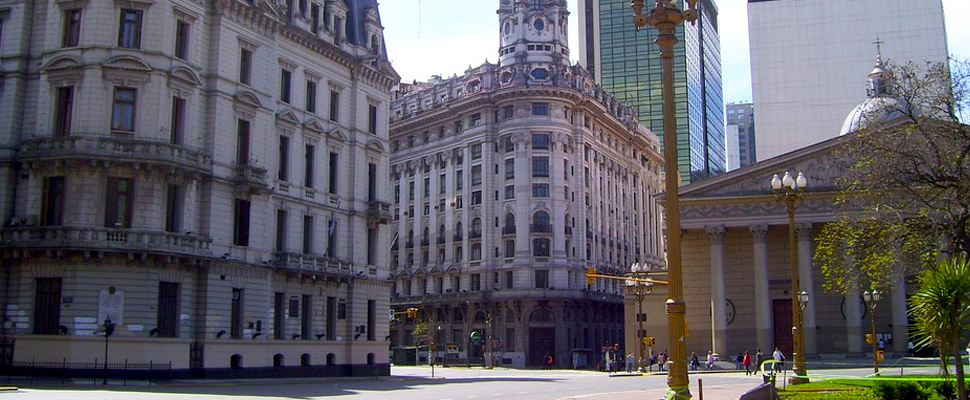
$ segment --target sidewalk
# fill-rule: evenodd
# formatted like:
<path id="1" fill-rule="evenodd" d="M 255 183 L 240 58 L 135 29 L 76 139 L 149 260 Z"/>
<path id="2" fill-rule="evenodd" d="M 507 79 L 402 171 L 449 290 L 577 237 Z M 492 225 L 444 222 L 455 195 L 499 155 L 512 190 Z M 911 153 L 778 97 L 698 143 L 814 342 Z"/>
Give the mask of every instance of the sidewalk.
<path id="1" fill-rule="evenodd" d="M 666 393 L 666 388 L 656 389 L 624 392 L 604 393 L 591 395 L 570 397 L 569 399 L 598 400 L 658 400 L 663 399 Z M 736 384 L 732 385 L 726 385 L 712 386 L 704 385 L 703 392 L 703 398 L 707 400 L 731 400 L 740 398 L 746 392 L 758 386 L 758 384 Z M 693 399 L 701 399 L 701 393 L 697 385 L 697 379 L 691 379 L 690 390 Z"/>

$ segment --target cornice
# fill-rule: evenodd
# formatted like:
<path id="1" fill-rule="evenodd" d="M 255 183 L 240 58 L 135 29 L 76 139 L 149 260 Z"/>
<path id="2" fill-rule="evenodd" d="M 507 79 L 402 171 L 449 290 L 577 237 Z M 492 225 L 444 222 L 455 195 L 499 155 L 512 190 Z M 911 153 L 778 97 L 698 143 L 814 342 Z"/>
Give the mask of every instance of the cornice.
<path id="1" fill-rule="evenodd" d="M 267 13 L 254 5 L 235 0 L 214 0 L 214 8 L 218 15 L 227 15 L 231 20 L 242 23 L 267 37 L 273 37 L 284 24 L 277 17 Z"/>

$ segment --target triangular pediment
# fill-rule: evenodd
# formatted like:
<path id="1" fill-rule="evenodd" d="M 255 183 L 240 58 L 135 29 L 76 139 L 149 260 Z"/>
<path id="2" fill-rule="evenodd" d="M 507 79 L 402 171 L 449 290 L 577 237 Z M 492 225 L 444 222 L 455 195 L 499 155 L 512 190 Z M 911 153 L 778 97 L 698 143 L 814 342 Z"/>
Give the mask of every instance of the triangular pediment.
<path id="1" fill-rule="evenodd" d="M 335 139 L 345 142 L 349 140 L 349 137 L 342 131 L 338 129 L 334 129 L 333 131 L 329 132 L 329 135 Z"/>
<path id="2" fill-rule="evenodd" d="M 283 122 L 288 123 L 294 125 L 299 125 L 300 123 L 298 118 L 292 110 L 286 109 L 277 114 L 277 122 Z"/>
<path id="3" fill-rule="evenodd" d="M 842 137 L 837 137 L 737 169 L 733 171 L 684 186 L 680 189 L 680 198 L 687 199 L 717 198 L 768 195 L 773 194 L 769 183 L 775 173 L 781 177 L 787 171 L 793 174 L 803 173 L 809 183 L 807 191 L 834 191 L 836 187 L 836 179 L 843 174 L 843 168 L 837 164 L 835 152 L 839 147 Z"/>
<path id="4" fill-rule="evenodd" d="M 325 128 L 317 119 L 311 119 L 304 123 L 304 127 L 309 130 L 314 132 L 321 133 L 321 134 L 326 132 Z"/>
<path id="5" fill-rule="evenodd" d="M 374 151 L 381 153 L 385 152 L 385 146 L 378 140 L 372 140 L 371 142 L 367 144 L 367 148 Z"/>

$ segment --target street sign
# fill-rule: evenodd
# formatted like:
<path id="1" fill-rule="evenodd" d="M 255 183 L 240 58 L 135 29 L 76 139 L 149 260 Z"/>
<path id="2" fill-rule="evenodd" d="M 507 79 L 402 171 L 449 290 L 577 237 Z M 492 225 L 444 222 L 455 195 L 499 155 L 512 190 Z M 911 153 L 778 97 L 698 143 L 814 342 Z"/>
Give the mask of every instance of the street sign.
<path id="1" fill-rule="evenodd" d="M 470 333 L 469 337 L 472 343 L 476 345 L 480 343 L 482 339 L 482 337 L 481 333 L 477 331 L 474 331 Z"/>
<path id="2" fill-rule="evenodd" d="M 395 318 L 395 311 L 392 309 L 390 309 L 389 312 L 389 321 L 393 321 Z"/>

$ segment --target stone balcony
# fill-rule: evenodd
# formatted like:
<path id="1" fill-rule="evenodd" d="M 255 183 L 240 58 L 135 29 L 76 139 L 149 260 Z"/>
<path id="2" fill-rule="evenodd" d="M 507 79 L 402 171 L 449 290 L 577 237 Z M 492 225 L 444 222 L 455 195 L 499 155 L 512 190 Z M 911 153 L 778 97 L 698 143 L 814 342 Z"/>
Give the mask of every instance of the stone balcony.
<path id="1" fill-rule="evenodd" d="M 22 141 L 19 153 L 19 159 L 31 168 L 41 168 L 67 162 L 67 166 L 102 163 L 120 164 L 130 164 L 148 169 L 160 167 L 200 174 L 211 174 L 212 158 L 202 150 L 163 141 L 137 139 L 128 135 L 71 135 L 63 137 L 47 137 L 26 139 Z"/>
<path id="2" fill-rule="evenodd" d="M 139 229 L 75 226 L 14 226 L 2 229 L 2 241 L 0 247 L 5 253 L 23 251 L 64 251 L 142 253 L 157 255 L 196 257 L 211 257 L 210 249 L 211 239 L 191 234 Z"/>
<path id="3" fill-rule="evenodd" d="M 257 165 L 245 163 L 238 163 L 232 167 L 232 175 L 230 179 L 231 183 L 235 186 L 237 190 L 252 194 L 269 191 L 269 185 L 266 176 L 267 170 Z"/>
<path id="4" fill-rule="evenodd" d="M 290 270 L 309 275 L 318 275 L 322 278 L 329 276 L 336 278 L 349 278 L 355 276 L 360 276 L 373 272 L 368 268 L 355 268 L 354 264 L 350 261 L 333 258 L 312 254 L 307 254 L 292 252 L 274 252 L 272 264 L 277 268 Z"/>
<path id="5" fill-rule="evenodd" d="M 381 201 L 368 201 L 368 206 L 367 213 L 368 221 L 383 225 L 389 223 L 392 217 L 390 210 L 390 203 Z"/>

